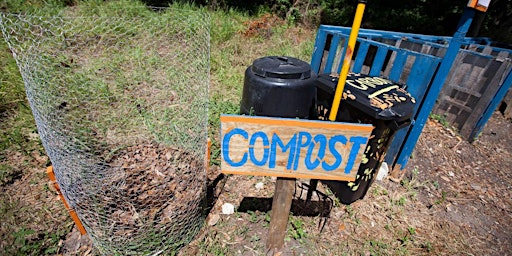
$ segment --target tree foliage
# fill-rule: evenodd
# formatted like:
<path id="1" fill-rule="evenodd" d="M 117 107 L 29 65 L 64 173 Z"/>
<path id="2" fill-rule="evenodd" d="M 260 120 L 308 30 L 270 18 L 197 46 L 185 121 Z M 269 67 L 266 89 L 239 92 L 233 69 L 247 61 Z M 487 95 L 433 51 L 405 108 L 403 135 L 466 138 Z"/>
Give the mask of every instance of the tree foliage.
<path id="1" fill-rule="evenodd" d="M 490 37 L 496 41 L 505 43 L 512 44 L 512 0 L 492 0 L 488 12 L 484 13 L 480 13 L 476 20 L 481 22 L 480 25 L 477 21 L 475 28 L 475 35 L 480 36 L 485 36 Z"/>
<path id="2" fill-rule="evenodd" d="M 452 35 L 455 31 L 458 22 L 469 0 L 368 0 L 363 20 L 362 27 L 366 28 L 413 33 L 439 35 Z M 309 25 L 327 24 L 345 26 L 351 26 L 357 1 L 353 0 L 258 0 L 248 1 L 226 0 L 197 0 L 196 3 L 209 6 L 213 8 L 234 8 L 247 11 L 251 14 L 256 14 L 262 10 L 269 10 L 282 17 L 292 22 L 299 22 Z M 492 0 L 488 12 L 484 13 L 479 12 L 473 23 L 472 36 L 488 36 L 497 41 L 512 43 L 512 0 Z"/>

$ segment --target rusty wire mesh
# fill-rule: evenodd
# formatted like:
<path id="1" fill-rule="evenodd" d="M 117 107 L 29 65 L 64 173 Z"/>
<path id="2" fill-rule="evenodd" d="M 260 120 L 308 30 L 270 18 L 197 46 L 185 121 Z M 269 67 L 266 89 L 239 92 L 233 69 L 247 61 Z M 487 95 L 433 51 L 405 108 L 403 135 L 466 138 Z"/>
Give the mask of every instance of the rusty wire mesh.
<path id="1" fill-rule="evenodd" d="M 20 69 L 41 139 L 54 168 L 58 183 L 69 204 L 78 214 L 95 246 L 102 254 L 113 255 L 152 254 L 171 254 L 190 241 L 203 224 L 206 182 L 204 161 L 207 136 L 207 115 L 209 72 L 209 18 L 206 12 L 176 9 L 151 9 L 144 7 L 124 7 L 120 4 L 95 9 L 71 8 L 51 16 L 36 14 L 1 14 L 1 30 Z"/>

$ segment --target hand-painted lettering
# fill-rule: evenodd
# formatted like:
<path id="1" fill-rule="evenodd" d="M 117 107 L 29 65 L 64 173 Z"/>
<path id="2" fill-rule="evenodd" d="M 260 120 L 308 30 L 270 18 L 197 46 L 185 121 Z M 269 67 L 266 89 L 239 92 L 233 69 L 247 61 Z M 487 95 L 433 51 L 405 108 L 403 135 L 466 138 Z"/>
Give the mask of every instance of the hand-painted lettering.
<path id="1" fill-rule="evenodd" d="M 255 133 L 251 136 L 251 137 L 249 145 L 249 156 L 251 161 L 257 166 L 261 166 L 265 165 L 268 161 L 269 155 L 269 141 L 267 136 L 264 132 L 260 131 Z M 254 150 L 256 140 L 261 137 L 263 149 L 263 156 L 261 160 L 258 160 L 255 155 Z"/>
<path id="2" fill-rule="evenodd" d="M 295 158 L 293 170 L 297 170 L 299 162 L 301 149 L 304 148 L 308 147 L 311 142 L 312 137 L 310 133 L 301 131 L 298 135 L 298 146 L 296 150 L 296 156 Z M 305 137 L 306 141 L 301 140 Z"/>
<path id="3" fill-rule="evenodd" d="M 322 163 L 322 167 L 327 171 L 331 171 L 335 170 L 339 167 L 343 160 L 341 154 L 337 151 L 336 147 L 336 143 L 340 142 L 344 145 L 346 145 L 347 141 L 346 137 L 342 135 L 337 135 L 332 137 L 329 141 L 329 149 L 331 153 L 334 157 L 335 161 L 334 163 L 330 165 L 325 162 Z"/>
<path id="4" fill-rule="evenodd" d="M 313 137 L 311 133 L 302 131 L 293 135 L 289 141 L 285 142 L 281 139 L 277 133 L 273 133 L 270 141 L 266 133 L 260 131 L 250 134 L 246 131 L 240 128 L 234 128 L 223 136 L 222 153 L 226 163 L 233 167 L 239 167 L 245 165 L 248 160 L 253 164 L 257 166 L 263 166 L 268 165 L 269 168 L 276 168 L 276 156 L 278 152 L 288 152 L 286 169 L 291 170 L 297 170 L 301 160 L 309 171 L 321 166 L 326 171 L 333 171 L 340 167 L 343 161 L 342 153 L 335 147 L 340 143 L 345 147 L 350 147 L 348 158 L 345 169 L 345 173 L 349 173 L 354 166 L 355 160 L 361 147 L 366 145 L 368 138 L 359 136 L 355 136 L 348 139 L 343 135 L 336 135 L 329 138 L 322 134 L 318 134 Z M 248 150 L 243 153 L 241 160 L 235 162 L 230 155 L 230 143 L 233 136 L 241 136 L 247 143 Z M 327 151 L 335 162 L 329 163 L 325 161 Z M 264 153 L 258 157 L 254 150 L 258 148 Z M 303 151 L 307 152 L 305 156 L 300 156 Z"/>
<path id="5" fill-rule="evenodd" d="M 359 89 L 364 91 L 368 89 L 368 86 L 365 85 L 357 82 L 357 80 L 348 80 L 347 79 L 346 84 L 352 85 L 351 86 Z"/>
<path id="6" fill-rule="evenodd" d="M 325 154 L 325 150 L 327 142 L 327 138 L 323 135 L 321 134 L 317 134 L 313 139 L 314 142 L 309 144 L 308 150 L 306 155 L 305 158 L 305 164 L 308 170 L 312 170 L 316 168 L 321 162 L 324 158 Z M 319 149 L 318 149 L 316 158 L 314 161 L 310 161 L 313 154 L 313 151 L 316 147 L 316 145 L 319 145 Z"/>
<path id="7" fill-rule="evenodd" d="M 358 136 L 355 137 L 351 137 L 349 141 L 353 143 L 350 152 L 349 158 L 346 165 L 345 169 L 345 173 L 349 173 L 353 166 L 358 153 L 361 146 L 365 146 L 369 138 Z"/>
<path id="8" fill-rule="evenodd" d="M 248 135 L 247 131 L 244 130 L 239 128 L 235 128 L 230 131 L 224 135 L 222 147 L 223 155 L 224 160 L 231 166 L 235 167 L 239 167 L 242 166 L 246 163 L 247 159 L 247 152 L 244 153 L 242 159 L 238 162 L 233 162 L 229 155 L 230 150 L 229 149 L 229 144 L 232 136 L 239 135 L 243 137 L 243 138 L 247 140 L 248 139 Z"/>
<path id="9" fill-rule="evenodd" d="M 222 171 L 225 173 L 255 175 L 275 175 L 279 177 L 325 178 L 335 180 L 351 180 L 355 178 L 360 161 L 372 129 L 372 125 L 311 121 L 273 118 L 232 116 L 221 116 L 221 141 Z"/>
<path id="10" fill-rule="evenodd" d="M 281 147 L 281 152 L 284 152 L 289 151 L 288 160 L 287 164 L 286 169 L 291 170 L 293 162 L 295 158 L 295 154 L 297 145 L 297 134 L 294 134 L 287 144 L 285 145 L 278 135 L 275 132 L 272 136 L 271 148 L 270 151 L 271 151 L 269 163 L 269 168 L 275 168 L 276 164 L 277 146 Z"/>

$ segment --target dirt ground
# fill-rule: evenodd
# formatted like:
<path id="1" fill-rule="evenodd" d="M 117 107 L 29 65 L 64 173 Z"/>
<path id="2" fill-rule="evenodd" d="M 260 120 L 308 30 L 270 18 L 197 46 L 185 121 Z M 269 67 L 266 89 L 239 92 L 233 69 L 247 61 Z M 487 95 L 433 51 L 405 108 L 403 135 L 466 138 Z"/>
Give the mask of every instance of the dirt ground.
<path id="1" fill-rule="evenodd" d="M 350 205 L 343 205 L 320 183 L 310 202 L 305 201 L 308 188 L 308 180 L 298 180 L 283 251 L 281 255 L 510 255 L 512 251 L 512 139 L 510 135 L 512 122 L 496 112 L 490 120 L 479 139 L 471 144 L 461 138 L 453 131 L 434 120 L 429 120 L 417 144 L 413 157 L 408 164 L 406 176 L 401 182 L 394 182 L 386 178 L 373 184 L 365 198 Z M 244 176 L 222 176 L 216 166 L 209 171 L 210 187 L 210 209 L 205 226 L 193 241 L 181 251 L 179 255 L 266 255 L 265 244 L 269 227 L 271 203 L 276 178 Z M 45 211 L 52 218 L 47 221 L 49 229 L 52 225 L 62 225 L 72 232 L 60 237 L 58 255 L 95 255 L 87 237 L 81 237 L 69 218 L 65 219 L 65 211 L 55 192 L 47 188 L 42 194 L 40 186 L 30 185 L 34 177 L 44 180 L 43 170 L 33 170 L 14 182 L 1 188 L 3 195 L 10 195 L 13 201 L 22 198 L 29 201 L 35 199 L 43 202 L 31 206 L 21 203 L 32 211 Z M 234 214 L 222 214 L 222 206 L 231 203 L 236 209 Z M 44 156 L 38 156 L 40 163 L 45 161 Z"/>
<path id="2" fill-rule="evenodd" d="M 496 113 L 485 128 L 480 138 L 472 144 L 466 142 L 455 136 L 452 131 L 443 127 L 439 123 L 431 122 L 423 134 L 416 151 L 417 156 L 410 164 L 421 169 L 426 179 L 437 180 L 447 193 L 456 196 L 452 200 L 448 200 L 453 208 L 441 216 L 461 226 L 465 226 L 470 231 L 476 231 L 476 236 L 482 238 L 490 238 L 490 247 L 507 249 L 502 252 L 511 252 L 512 238 L 511 234 L 512 228 L 512 195 L 510 189 L 512 185 L 512 120 L 506 120 L 500 113 Z"/>
<path id="3" fill-rule="evenodd" d="M 460 254 L 500 255 L 510 255 L 512 251 L 512 196 L 510 188 L 512 187 L 512 120 L 506 119 L 497 111 L 487 124 L 479 139 L 471 144 L 457 136 L 453 131 L 444 127 L 437 122 L 430 121 L 424 130 L 415 150 L 415 157 L 409 162 L 409 168 L 415 168 L 419 169 L 418 180 L 437 182 L 441 191 L 442 208 L 435 212 L 435 218 L 439 220 L 438 225 L 447 224 L 443 229 L 448 229 L 455 236 L 463 237 L 467 244 L 461 248 Z M 433 193 L 427 189 L 420 189 L 420 200 L 428 209 L 436 202 L 432 198 Z M 438 231 L 434 228 L 432 232 Z"/>

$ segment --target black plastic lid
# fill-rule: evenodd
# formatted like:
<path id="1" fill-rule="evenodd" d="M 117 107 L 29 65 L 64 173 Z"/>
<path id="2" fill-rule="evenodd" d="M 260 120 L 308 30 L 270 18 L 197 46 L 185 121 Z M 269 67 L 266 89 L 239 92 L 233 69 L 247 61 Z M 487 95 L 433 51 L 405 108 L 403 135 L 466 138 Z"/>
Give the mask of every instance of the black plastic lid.
<path id="1" fill-rule="evenodd" d="M 268 78 L 289 79 L 307 79 L 311 77 L 311 67 L 308 63 L 296 58 L 279 56 L 269 56 L 257 59 L 253 63 L 251 70 L 253 73 L 259 76 Z"/>
<path id="2" fill-rule="evenodd" d="M 412 116 L 416 100 L 405 90 L 403 86 L 381 77 L 374 77 L 366 75 L 353 73 L 349 73 L 347 77 L 342 100 L 343 101 L 375 119 L 384 120 L 392 120 L 401 121 L 409 118 Z M 338 75 L 321 74 L 318 78 L 318 89 L 326 92 L 333 96 L 338 82 Z"/>

